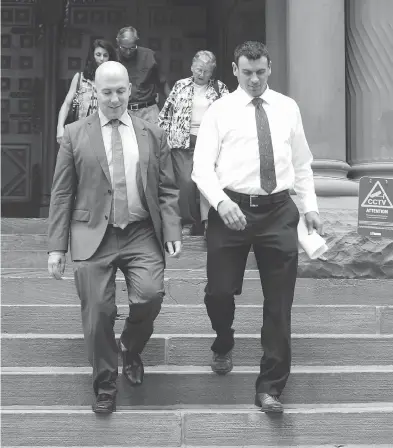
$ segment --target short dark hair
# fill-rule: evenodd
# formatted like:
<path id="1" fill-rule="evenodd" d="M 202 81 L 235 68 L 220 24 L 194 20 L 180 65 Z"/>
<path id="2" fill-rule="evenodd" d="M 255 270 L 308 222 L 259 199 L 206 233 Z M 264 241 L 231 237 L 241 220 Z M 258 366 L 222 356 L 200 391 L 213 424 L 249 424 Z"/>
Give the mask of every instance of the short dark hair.
<path id="1" fill-rule="evenodd" d="M 271 61 L 267 48 L 264 44 L 258 41 L 247 41 L 235 47 L 234 54 L 234 59 L 237 66 L 240 56 L 245 56 L 249 60 L 256 60 L 266 56 L 269 66 Z"/>
<path id="2" fill-rule="evenodd" d="M 89 50 L 86 60 L 85 67 L 83 73 L 84 78 L 88 79 L 93 81 L 95 77 L 95 72 L 97 68 L 97 64 L 95 60 L 94 55 L 95 49 L 99 47 L 105 49 L 108 53 L 109 57 L 109 61 L 118 61 L 117 55 L 115 49 L 111 43 L 105 40 L 101 39 L 95 39 L 91 44 Z"/>

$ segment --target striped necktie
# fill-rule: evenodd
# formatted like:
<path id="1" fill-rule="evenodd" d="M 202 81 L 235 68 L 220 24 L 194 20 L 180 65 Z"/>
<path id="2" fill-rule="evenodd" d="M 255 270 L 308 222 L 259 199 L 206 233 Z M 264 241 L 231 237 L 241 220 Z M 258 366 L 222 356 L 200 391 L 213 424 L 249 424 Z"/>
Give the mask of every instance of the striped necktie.
<path id="1" fill-rule="evenodd" d="M 260 169 L 261 187 L 269 194 L 277 187 L 274 163 L 273 149 L 269 124 L 267 115 L 265 110 L 263 107 L 263 101 L 260 97 L 252 99 L 252 102 L 255 107 L 255 115 L 257 131 L 260 160 Z"/>

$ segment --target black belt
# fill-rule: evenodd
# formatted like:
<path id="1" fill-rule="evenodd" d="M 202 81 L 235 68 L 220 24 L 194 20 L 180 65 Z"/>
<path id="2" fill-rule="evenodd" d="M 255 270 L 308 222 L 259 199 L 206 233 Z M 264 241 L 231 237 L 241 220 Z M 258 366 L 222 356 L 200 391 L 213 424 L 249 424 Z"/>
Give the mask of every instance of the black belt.
<path id="1" fill-rule="evenodd" d="M 138 103 L 132 103 L 128 104 L 128 109 L 131 110 L 137 110 L 154 105 L 156 102 L 155 100 L 151 100 L 149 101 Z"/>
<path id="2" fill-rule="evenodd" d="M 289 190 L 284 190 L 277 193 L 266 195 L 250 195 L 242 193 L 235 192 L 224 188 L 224 191 L 228 196 L 233 201 L 240 205 L 246 205 L 250 207 L 256 207 L 269 204 L 282 202 L 286 200 L 289 196 Z"/>
<path id="3" fill-rule="evenodd" d="M 148 218 L 138 220 L 130 221 L 124 229 L 120 229 L 120 227 L 116 226 L 111 222 L 110 221 L 107 225 L 107 227 L 121 230 L 125 230 L 126 228 L 132 224 L 134 224 L 140 222 L 147 221 L 152 222 L 150 217 L 146 217 Z"/>

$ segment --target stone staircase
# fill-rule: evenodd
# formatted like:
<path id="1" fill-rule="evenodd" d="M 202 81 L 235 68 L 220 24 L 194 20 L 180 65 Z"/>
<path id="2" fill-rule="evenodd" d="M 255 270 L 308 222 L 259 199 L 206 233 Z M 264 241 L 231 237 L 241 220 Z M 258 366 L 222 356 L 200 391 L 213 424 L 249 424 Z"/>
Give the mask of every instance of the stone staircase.
<path id="1" fill-rule="evenodd" d="M 243 294 L 238 300 L 235 320 L 236 338 L 233 372 L 223 378 L 213 374 L 209 368 L 212 333 L 203 303 L 203 290 L 205 283 L 205 250 L 203 240 L 195 237 L 186 237 L 182 258 L 169 261 L 166 273 L 166 297 L 162 311 L 156 322 L 154 335 L 143 354 L 146 371 L 144 386 L 134 390 L 119 377 L 118 411 L 110 416 L 96 416 L 91 410 L 92 397 L 90 372 L 83 343 L 79 303 L 74 287 L 71 266 L 68 262 L 63 282 L 49 279 L 46 267 L 46 221 L 37 219 L 2 219 L 2 446 L 79 447 L 257 447 L 393 447 L 393 243 L 384 239 L 374 243 L 356 234 L 354 211 L 345 211 L 345 224 L 340 213 L 327 208 L 324 212 L 329 246 L 328 261 L 310 261 L 301 253 L 293 317 L 293 370 L 282 398 L 285 414 L 268 416 L 253 406 L 254 386 L 261 354 L 259 339 L 263 300 L 254 258 L 250 253 Z M 117 285 L 118 320 L 115 328 L 118 337 L 128 308 L 124 281 L 119 275 Z"/>

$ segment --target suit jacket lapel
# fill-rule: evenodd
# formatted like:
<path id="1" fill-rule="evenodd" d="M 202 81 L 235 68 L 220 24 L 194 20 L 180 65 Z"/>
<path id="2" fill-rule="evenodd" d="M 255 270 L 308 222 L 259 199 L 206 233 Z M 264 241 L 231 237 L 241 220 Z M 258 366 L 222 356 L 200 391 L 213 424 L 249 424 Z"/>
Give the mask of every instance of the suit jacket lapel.
<path id="1" fill-rule="evenodd" d="M 138 121 L 130 114 L 132 121 L 137 141 L 139 153 L 139 164 L 142 181 L 143 188 L 144 192 L 146 191 L 147 181 L 147 175 L 150 153 L 150 149 L 148 139 L 147 132 L 143 124 L 138 119 Z"/>
<path id="2" fill-rule="evenodd" d="M 88 121 L 87 130 L 91 143 L 92 148 L 110 184 L 111 184 L 111 180 L 107 158 L 101 130 L 101 126 L 99 118 L 98 113 L 95 113 L 90 116 Z"/>

